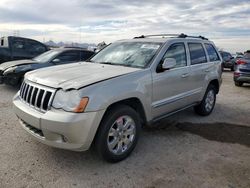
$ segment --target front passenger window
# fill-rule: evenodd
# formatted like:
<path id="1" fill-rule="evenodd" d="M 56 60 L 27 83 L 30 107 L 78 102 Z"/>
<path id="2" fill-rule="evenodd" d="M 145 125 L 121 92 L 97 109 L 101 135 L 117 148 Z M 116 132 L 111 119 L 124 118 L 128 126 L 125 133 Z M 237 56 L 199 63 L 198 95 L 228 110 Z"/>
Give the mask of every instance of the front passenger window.
<path id="1" fill-rule="evenodd" d="M 187 61 L 185 47 L 183 43 L 178 43 L 171 45 L 168 49 L 166 53 L 163 58 L 163 62 L 166 58 L 174 58 L 176 61 L 176 68 L 178 67 L 182 67 L 187 65 Z"/>

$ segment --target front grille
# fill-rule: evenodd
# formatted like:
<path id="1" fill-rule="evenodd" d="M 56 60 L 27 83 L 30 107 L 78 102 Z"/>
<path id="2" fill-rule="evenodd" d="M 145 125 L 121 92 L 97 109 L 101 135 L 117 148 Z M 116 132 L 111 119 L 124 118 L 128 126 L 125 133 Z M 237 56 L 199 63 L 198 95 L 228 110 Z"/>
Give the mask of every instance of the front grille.
<path id="1" fill-rule="evenodd" d="M 20 96 L 21 100 L 30 106 L 42 112 L 45 112 L 49 110 L 51 106 L 52 101 L 55 91 L 56 90 L 32 83 L 28 83 L 25 81 L 24 81 L 21 86 L 20 91 Z"/>

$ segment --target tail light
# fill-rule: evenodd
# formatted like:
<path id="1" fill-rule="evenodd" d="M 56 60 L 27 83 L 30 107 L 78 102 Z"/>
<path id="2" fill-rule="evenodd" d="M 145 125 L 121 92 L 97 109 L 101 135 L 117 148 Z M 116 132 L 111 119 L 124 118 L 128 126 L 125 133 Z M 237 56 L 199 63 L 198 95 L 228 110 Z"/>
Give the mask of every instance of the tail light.
<path id="1" fill-rule="evenodd" d="M 234 72 L 234 76 L 237 76 L 235 77 L 240 76 L 240 73 L 238 72 Z"/>
<path id="2" fill-rule="evenodd" d="M 239 65 L 243 65 L 248 63 L 247 62 L 243 60 L 237 60 L 237 64 Z"/>

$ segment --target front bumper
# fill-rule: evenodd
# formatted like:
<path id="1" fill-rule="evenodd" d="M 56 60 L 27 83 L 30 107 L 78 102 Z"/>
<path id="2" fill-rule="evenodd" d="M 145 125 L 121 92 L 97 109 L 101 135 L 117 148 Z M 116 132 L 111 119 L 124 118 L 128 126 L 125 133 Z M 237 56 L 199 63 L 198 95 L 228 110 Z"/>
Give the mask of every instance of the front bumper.
<path id="1" fill-rule="evenodd" d="M 13 98 L 14 111 L 18 117 L 20 123 L 25 130 L 37 140 L 42 143 L 50 146 L 65 149 L 77 151 L 83 151 L 88 150 L 92 142 L 105 110 L 95 112 L 81 113 L 72 113 L 61 110 L 52 109 L 44 113 L 39 112 L 21 101 L 18 94 Z"/>
<path id="2" fill-rule="evenodd" d="M 250 74 L 245 74 L 240 72 L 240 73 L 236 75 L 235 73 L 234 77 L 234 81 L 239 82 L 241 82 L 250 83 Z"/>

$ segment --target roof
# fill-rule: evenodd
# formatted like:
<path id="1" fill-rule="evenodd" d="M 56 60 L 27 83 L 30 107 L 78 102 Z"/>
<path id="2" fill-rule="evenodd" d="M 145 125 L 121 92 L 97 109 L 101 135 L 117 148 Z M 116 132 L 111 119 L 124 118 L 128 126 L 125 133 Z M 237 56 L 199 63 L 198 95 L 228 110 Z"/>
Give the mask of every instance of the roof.
<path id="1" fill-rule="evenodd" d="M 131 42 L 139 41 L 140 42 L 149 42 L 164 43 L 170 40 L 182 40 L 180 41 L 186 40 L 193 41 L 191 42 L 204 41 L 211 42 L 206 38 L 202 36 L 191 36 L 181 33 L 183 34 L 167 34 L 149 35 L 142 35 L 138 37 L 134 37 L 133 39 L 121 40 L 120 41 L 120 42 L 124 41 Z"/>
<path id="2" fill-rule="evenodd" d="M 81 48 L 77 48 L 71 47 L 73 48 L 66 47 L 68 48 L 54 48 L 51 50 L 62 51 L 69 51 L 73 50 L 78 51 L 88 51 L 92 52 L 92 51 L 85 49 Z"/>

